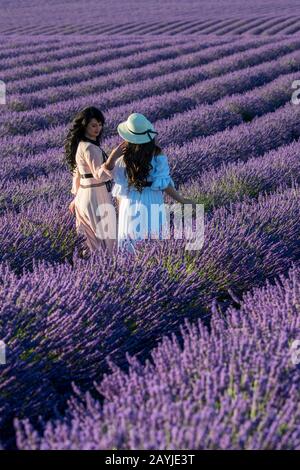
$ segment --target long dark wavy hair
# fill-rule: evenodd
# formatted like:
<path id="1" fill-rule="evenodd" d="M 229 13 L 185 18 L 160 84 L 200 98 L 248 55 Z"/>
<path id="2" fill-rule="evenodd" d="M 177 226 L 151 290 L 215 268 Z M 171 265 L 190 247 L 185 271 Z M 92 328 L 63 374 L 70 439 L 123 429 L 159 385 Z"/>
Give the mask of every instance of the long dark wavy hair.
<path id="1" fill-rule="evenodd" d="M 126 147 L 124 153 L 123 159 L 125 164 L 128 182 L 128 187 L 132 186 L 136 188 L 140 193 L 145 186 L 146 179 L 148 176 L 150 171 L 153 167 L 151 163 L 152 157 L 158 155 L 162 152 L 161 148 L 157 145 L 154 139 L 147 143 L 142 144 L 138 144 L 126 142 Z"/>
<path id="2" fill-rule="evenodd" d="M 102 129 L 96 139 L 98 146 L 103 132 L 103 128 L 105 121 L 104 114 L 97 108 L 92 106 L 85 108 L 76 114 L 72 122 L 66 138 L 64 141 L 65 156 L 65 160 L 72 173 L 76 170 L 76 162 L 75 158 L 78 145 L 81 140 L 85 140 L 85 133 L 86 127 L 93 118 L 102 123 Z"/>

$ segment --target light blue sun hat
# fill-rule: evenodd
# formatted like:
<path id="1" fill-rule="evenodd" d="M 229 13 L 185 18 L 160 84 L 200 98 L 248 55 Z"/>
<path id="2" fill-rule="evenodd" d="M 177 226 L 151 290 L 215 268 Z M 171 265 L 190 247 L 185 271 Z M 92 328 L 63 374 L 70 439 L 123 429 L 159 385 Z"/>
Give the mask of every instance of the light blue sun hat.
<path id="1" fill-rule="evenodd" d="M 137 113 L 132 113 L 126 121 L 120 123 L 117 128 L 119 135 L 125 140 L 132 143 L 139 144 L 147 143 L 153 140 L 158 132 L 156 132 L 152 124 L 143 114 Z"/>

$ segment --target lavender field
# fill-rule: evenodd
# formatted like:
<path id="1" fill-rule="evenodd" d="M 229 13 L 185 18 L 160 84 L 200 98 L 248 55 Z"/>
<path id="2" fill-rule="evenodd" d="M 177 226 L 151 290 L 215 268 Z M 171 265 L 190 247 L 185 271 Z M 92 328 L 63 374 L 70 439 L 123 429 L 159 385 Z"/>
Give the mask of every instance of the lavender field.
<path id="1" fill-rule="evenodd" d="M 2 6 L 0 22 L 0 80 L 5 86 L 5 103 L 0 104 L 0 339 L 6 346 L 6 362 L 0 365 L 0 449 L 300 449 L 300 358 L 293 356 L 293 342 L 300 339 L 300 106 L 292 100 L 293 82 L 300 79 L 300 12 L 296 0 L 248 1 L 185 2 L 184 10 L 180 1 L 120 2 L 107 2 L 50 1 L 43 9 L 37 0 L 15 0 Z M 80 259 L 74 218 L 67 208 L 71 200 L 71 175 L 64 160 L 63 143 L 71 120 L 77 111 L 91 104 L 103 110 L 106 120 L 102 146 L 108 153 L 121 141 L 115 128 L 133 112 L 144 113 L 155 125 L 178 191 L 204 205 L 205 217 L 204 247 L 198 251 L 185 251 L 183 240 L 144 241 L 135 256 L 122 253 L 109 257 L 101 251 L 87 260 Z"/>

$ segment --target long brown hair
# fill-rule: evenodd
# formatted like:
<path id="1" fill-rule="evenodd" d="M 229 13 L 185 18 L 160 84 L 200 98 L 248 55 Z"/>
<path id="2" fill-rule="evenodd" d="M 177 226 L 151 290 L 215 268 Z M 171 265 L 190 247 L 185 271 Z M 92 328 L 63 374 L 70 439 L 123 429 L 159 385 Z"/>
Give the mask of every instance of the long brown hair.
<path id="1" fill-rule="evenodd" d="M 159 155 L 162 151 L 160 147 L 156 143 L 154 139 L 149 142 L 142 144 L 137 144 L 129 142 L 126 142 L 126 146 L 123 159 L 125 164 L 128 181 L 128 187 L 132 186 L 136 188 L 140 193 L 145 186 L 146 179 L 149 174 L 151 169 L 153 168 L 151 162 L 153 156 Z"/>
<path id="2" fill-rule="evenodd" d="M 65 156 L 65 160 L 72 173 L 76 168 L 76 162 L 75 158 L 78 145 L 81 140 L 85 140 L 85 130 L 90 121 L 94 118 L 104 126 L 105 118 L 102 112 L 97 108 L 92 106 L 85 108 L 76 114 L 72 122 L 66 138 L 64 142 Z M 103 127 L 96 139 L 98 146 L 103 132 Z"/>

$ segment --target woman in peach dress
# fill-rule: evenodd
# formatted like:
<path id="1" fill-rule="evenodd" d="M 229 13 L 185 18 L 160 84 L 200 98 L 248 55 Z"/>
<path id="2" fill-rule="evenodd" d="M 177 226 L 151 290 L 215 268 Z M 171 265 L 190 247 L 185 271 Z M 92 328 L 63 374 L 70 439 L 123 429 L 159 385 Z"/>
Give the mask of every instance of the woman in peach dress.
<path id="1" fill-rule="evenodd" d="M 101 148 L 99 143 L 105 121 L 103 114 L 100 110 L 94 107 L 87 107 L 75 116 L 65 142 L 65 154 L 67 163 L 73 173 L 72 187 L 71 192 L 75 197 L 69 206 L 69 210 L 76 215 L 76 233 L 84 235 L 85 247 L 81 254 L 85 257 L 102 247 L 111 254 L 116 246 L 117 230 L 116 214 L 113 204 L 111 193 L 112 186 L 111 173 L 105 168 L 104 163 L 108 157 Z M 124 144 L 121 144 L 112 151 L 111 156 L 122 156 Z M 101 205 L 105 204 L 112 210 L 101 211 Z"/>

